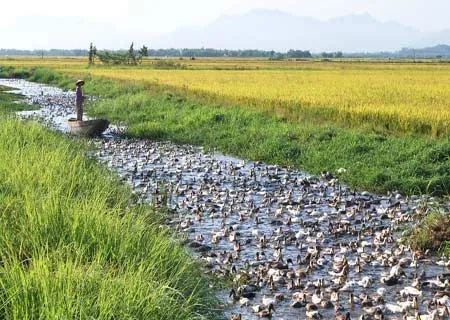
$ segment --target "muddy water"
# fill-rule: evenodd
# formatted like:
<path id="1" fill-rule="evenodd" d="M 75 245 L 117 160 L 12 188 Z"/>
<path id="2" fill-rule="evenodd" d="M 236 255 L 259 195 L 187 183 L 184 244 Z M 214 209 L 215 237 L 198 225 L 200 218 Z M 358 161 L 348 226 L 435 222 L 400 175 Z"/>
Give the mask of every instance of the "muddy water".
<path id="1" fill-rule="evenodd" d="M 112 130 L 104 138 L 93 141 L 97 146 L 96 157 L 129 183 L 142 201 L 169 206 L 173 213 L 166 223 L 186 236 L 186 245 L 197 258 L 205 262 L 205 272 L 232 279 L 237 292 L 234 297 L 225 291 L 219 293 L 227 315 L 241 313 L 243 319 L 256 319 L 260 316 L 252 310 L 255 306 L 273 304 L 275 310 L 272 314 L 273 319 L 302 319 L 322 316 L 325 320 L 349 313 L 353 320 L 361 316 L 371 318 L 383 315 L 388 319 L 416 314 L 443 313 L 445 308 L 431 304 L 427 309 L 426 303 L 431 302 L 437 291 L 450 291 L 448 283 L 450 272 L 446 261 L 441 261 L 435 257 L 412 252 L 398 241 L 403 230 L 411 226 L 415 218 L 434 202 L 433 198 L 421 197 L 406 198 L 397 193 L 384 196 L 350 190 L 332 175 L 316 177 L 304 172 L 258 162 L 245 161 L 219 154 L 206 153 L 197 147 L 145 140 L 119 139 Z M 66 119 L 73 115 L 73 94 L 54 88 L 22 81 L 6 81 L 0 80 L 0 84 L 20 89 L 30 103 L 41 106 L 41 110 L 22 114 L 36 118 L 55 129 L 66 132 Z"/>

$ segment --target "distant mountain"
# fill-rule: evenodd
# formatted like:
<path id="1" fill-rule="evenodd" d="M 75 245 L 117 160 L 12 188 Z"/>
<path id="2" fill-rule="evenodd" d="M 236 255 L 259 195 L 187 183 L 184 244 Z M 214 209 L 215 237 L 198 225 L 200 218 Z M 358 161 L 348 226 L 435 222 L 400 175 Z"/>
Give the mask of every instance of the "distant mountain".
<path id="1" fill-rule="evenodd" d="M 171 33 L 151 40 L 151 46 L 158 48 L 197 48 L 204 47 L 222 49 L 255 49 L 285 51 L 292 49 L 310 50 L 314 52 L 330 51 L 359 52 L 393 51 L 403 47 L 421 47 L 433 45 L 440 43 L 450 43 L 450 30 L 426 34 L 393 21 L 383 22 L 378 21 L 369 14 L 355 14 L 329 19 L 327 22 L 308 17 L 301 17 L 280 11 L 257 9 L 242 15 L 226 15 L 203 27 L 190 27 L 180 28 Z"/>
<path id="2" fill-rule="evenodd" d="M 429 33 L 424 33 L 393 21 L 382 22 L 367 14 L 355 14 L 337 17 L 324 21 L 309 17 L 300 17 L 282 11 L 257 9 L 241 15 L 225 15 L 205 26 L 194 26 L 180 28 L 168 34 L 157 37 L 151 35 L 156 30 L 149 30 L 144 27 L 136 27 L 129 29 L 119 21 L 115 23 L 106 23 L 92 21 L 88 18 L 35 16 L 17 18 L 12 25 L 0 25 L 0 48 L 33 49 L 49 49 L 53 48 L 68 49 L 77 48 L 87 50 L 91 41 L 100 49 L 128 49 L 133 40 L 136 49 L 144 44 L 153 49 L 166 48 L 200 48 L 231 49 L 255 49 L 282 52 L 286 52 L 291 49 L 298 50 L 308 50 L 314 53 L 343 51 L 344 53 L 389 52 L 397 51 L 401 48 L 419 48 L 430 47 L 440 44 L 450 44 L 450 29 Z"/>
<path id="3" fill-rule="evenodd" d="M 423 48 L 419 49 L 408 48 L 404 48 L 397 52 L 396 56 L 403 58 L 450 58 L 450 45 L 435 45 L 437 46 Z"/>

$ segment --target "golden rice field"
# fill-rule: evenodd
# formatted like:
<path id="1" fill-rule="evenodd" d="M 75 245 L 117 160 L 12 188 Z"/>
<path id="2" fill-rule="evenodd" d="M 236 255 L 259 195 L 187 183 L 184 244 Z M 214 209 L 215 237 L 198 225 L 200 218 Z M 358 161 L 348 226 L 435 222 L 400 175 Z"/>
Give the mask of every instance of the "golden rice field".
<path id="1" fill-rule="evenodd" d="M 444 136 L 450 134 L 450 64 L 425 62 L 419 63 L 398 63 L 374 61 L 357 62 L 285 61 L 280 62 L 254 59 L 243 60 L 229 59 L 214 59 L 178 60 L 186 65 L 188 69 L 176 70 L 152 69 L 152 60 L 146 61 L 142 66 L 130 68 L 97 66 L 93 68 L 86 68 L 86 60 L 61 58 L 62 59 L 36 59 L 0 60 L 0 65 L 43 65 L 79 75 L 87 74 L 115 79 L 138 81 L 169 86 L 215 99 L 245 106 L 251 106 L 271 110 L 294 117 L 301 117 L 301 112 L 311 112 L 330 118 L 324 120 L 344 122 L 352 126 L 358 126 L 364 123 L 396 132 L 419 133 L 437 136 Z M 242 70 L 232 70 L 229 66 L 240 66 Z"/>

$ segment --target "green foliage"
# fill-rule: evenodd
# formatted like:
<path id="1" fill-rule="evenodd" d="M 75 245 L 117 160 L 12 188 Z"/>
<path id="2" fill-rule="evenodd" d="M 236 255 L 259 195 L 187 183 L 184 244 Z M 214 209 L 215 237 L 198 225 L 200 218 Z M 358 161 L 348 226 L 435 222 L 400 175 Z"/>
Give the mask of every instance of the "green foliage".
<path id="1" fill-rule="evenodd" d="M 123 64 L 127 64 L 128 54 L 118 53 L 112 53 L 105 51 L 99 51 L 96 55 L 101 62 L 107 64 L 116 64 L 114 65 Z"/>
<path id="2" fill-rule="evenodd" d="M 5 91 L 13 90 L 11 89 L 13 88 L 3 87 L 5 86 L 0 86 L 0 114 L 8 114 L 11 112 L 15 112 L 33 109 L 36 109 L 33 107 L 31 107 L 27 104 L 21 102 L 22 96 L 16 94 L 12 94 Z"/>
<path id="3" fill-rule="evenodd" d="M 446 213 L 439 212 L 437 209 L 432 209 L 431 213 L 424 214 L 421 220 L 413 230 L 408 240 L 413 249 L 421 250 L 422 251 L 429 250 L 448 256 L 450 255 L 450 216 Z"/>
<path id="4" fill-rule="evenodd" d="M 101 62 L 105 64 L 122 65 L 136 65 L 142 63 L 142 58 L 148 56 L 148 48 L 144 45 L 137 53 L 134 49 L 134 43 L 132 42 L 129 49 L 126 53 L 109 51 L 97 51 L 96 47 L 91 44 L 89 52 L 89 65 L 93 64 L 96 56 Z"/>
<path id="5" fill-rule="evenodd" d="M 289 50 L 286 55 L 289 58 L 312 58 L 310 51 L 294 50 Z"/>
<path id="6" fill-rule="evenodd" d="M 142 57 L 147 57 L 148 55 L 148 50 L 147 46 L 143 45 L 139 51 L 139 55 Z"/>
<path id="7" fill-rule="evenodd" d="M 208 282 L 202 275 L 199 267 L 185 250 L 174 241 L 170 233 L 159 227 L 159 216 L 146 206 L 134 207 L 130 190 L 121 184 L 117 177 L 85 156 L 88 147 L 83 143 L 68 139 L 32 123 L 0 119 L 0 243 L 0 318 L 5 319 L 210 319 L 220 317 L 220 313 L 215 315 L 213 296 L 210 292 Z"/>
<path id="8" fill-rule="evenodd" d="M 27 69 L 28 68 L 10 67 L 0 66 L 0 78 L 14 78 L 23 79 L 27 78 L 32 74 L 33 70 Z"/>
<path id="9" fill-rule="evenodd" d="M 88 53 L 88 57 L 89 65 L 93 65 L 95 61 L 95 57 L 97 54 L 97 50 L 96 45 L 95 47 L 91 41 L 90 46 Z"/>
<path id="10" fill-rule="evenodd" d="M 35 82 L 41 82 L 45 83 L 52 84 L 60 83 L 63 77 L 60 73 L 55 72 L 54 70 L 47 68 L 37 68 L 26 78 L 29 80 Z M 73 88 L 73 83 L 72 86 Z"/>
<path id="11" fill-rule="evenodd" d="M 128 51 L 127 56 L 127 64 L 134 65 L 136 65 L 137 64 L 136 59 L 136 55 L 134 49 L 134 43 L 132 42 Z"/>

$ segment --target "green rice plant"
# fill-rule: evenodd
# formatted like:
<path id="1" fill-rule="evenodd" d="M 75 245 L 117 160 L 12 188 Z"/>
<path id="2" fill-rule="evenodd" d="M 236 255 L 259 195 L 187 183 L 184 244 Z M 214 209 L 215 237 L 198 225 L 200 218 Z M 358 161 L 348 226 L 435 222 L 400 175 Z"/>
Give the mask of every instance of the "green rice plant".
<path id="1" fill-rule="evenodd" d="M 159 228 L 160 217 L 148 206 L 134 206 L 130 190 L 120 182 L 118 177 L 85 156 L 88 147 L 84 143 L 62 137 L 58 134 L 47 131 L 35 123 L 0 119 L 0 317 L 7 319 L 68 319 L 186 319 L 219 318 L 214 297 L 210 292 L 208 280 L 202 275 L 199 267 L 190 256 L 174 239 L 170 231 Z"/>

